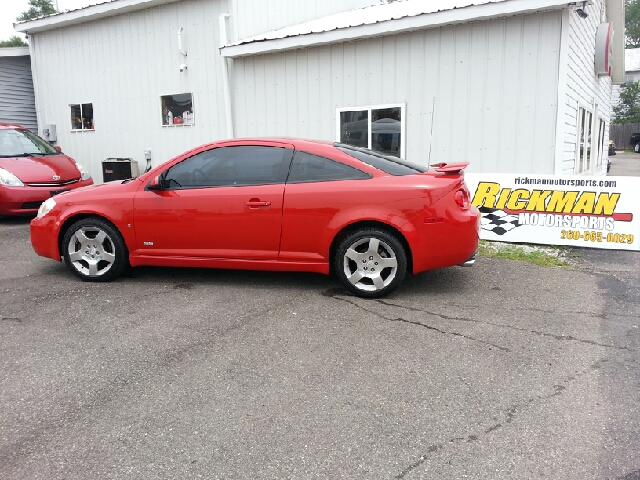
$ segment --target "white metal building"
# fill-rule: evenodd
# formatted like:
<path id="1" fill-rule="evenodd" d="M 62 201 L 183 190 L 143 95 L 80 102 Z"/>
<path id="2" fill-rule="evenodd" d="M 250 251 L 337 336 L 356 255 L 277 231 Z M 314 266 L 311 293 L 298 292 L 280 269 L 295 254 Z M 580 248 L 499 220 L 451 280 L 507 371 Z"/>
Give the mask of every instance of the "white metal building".
<path id="1" fill-rule="evenodd" d="M 100 161 L 109 157 L 133 157 L 144 167 L 144 150 L 150 149 L 154 166 L 191 147 L 228 136 L 289 136 L 324 139 L 365 145 L 421 163 L 471 161 L 470 172 L 504 172 L 552 174 L 605 174 L 601 143 L 608 135 L 612 83 L 624 82 L 624 0 L 593 0 L 569 3 L 558 0 L 407 0 L 386 4 L 373 0 L 119 0 L 18 24 L 16 29 L 29 35 L 39 126 L 57 125 L 57 144 L 90 168 L 95 180 L 101 180 Z"/>

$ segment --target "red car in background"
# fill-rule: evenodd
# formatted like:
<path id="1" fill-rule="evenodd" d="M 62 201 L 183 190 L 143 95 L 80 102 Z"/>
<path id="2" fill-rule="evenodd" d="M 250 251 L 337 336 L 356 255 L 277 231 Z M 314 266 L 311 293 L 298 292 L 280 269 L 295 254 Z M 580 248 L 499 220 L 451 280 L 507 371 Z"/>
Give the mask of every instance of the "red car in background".
<path id="1" fill-rule="evenodd" d="M 393 291 L 402 281 L 407 271 L 415 273 L 437 268 L 472 263 L 478 244 L 479 215 L 469 200 L 469 192 L 463 180 L 464 164 L 421 166 L 361 148 L 326 142 L 289 139 L 249 139 L 214 142 L 184 153 L 136 179 L 112 182 L 56 196 L 45 201 L 31 224 L 31 241 L 37 254 L 63 262 L 82 280 L 105 281 L 118 277 L 129 266 L 169 266 L 291 271 L 334 272 L 350 292 L 363 297 L 379 297 Z"/>
<path id="2" fill-rule="evenodd" d="M 27 215 L 35 215 L 43 201 L 59 193 L 80 187 L 94 184 L 90 174 L 79 164 L 27 129 L 17 125 L 0 123 L 0 216 Z"/>

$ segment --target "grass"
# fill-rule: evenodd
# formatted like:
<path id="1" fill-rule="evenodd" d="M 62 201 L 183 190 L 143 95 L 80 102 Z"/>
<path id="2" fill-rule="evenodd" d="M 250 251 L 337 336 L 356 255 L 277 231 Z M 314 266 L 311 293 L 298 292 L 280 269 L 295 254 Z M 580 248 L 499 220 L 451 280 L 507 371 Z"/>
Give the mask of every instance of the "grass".
<path id="1" fill-rule="evenodd" d="M 540 247 L 529 245 L 515 245 L 492 242 L 481 240 L 479 246 L 479 255 L 485 257 L 501 258 L 522 261 L 537 265 L 548 267 L 567 267 L 572 265 L 562 258 L 562 249 L 556 248 Z"/>

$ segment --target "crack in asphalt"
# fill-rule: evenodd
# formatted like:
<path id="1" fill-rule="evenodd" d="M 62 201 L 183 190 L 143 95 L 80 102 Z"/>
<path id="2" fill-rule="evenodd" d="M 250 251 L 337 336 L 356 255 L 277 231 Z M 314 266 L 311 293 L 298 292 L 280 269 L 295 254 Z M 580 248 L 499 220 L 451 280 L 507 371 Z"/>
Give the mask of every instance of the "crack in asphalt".
<path id="1" fill-rule="evenodd" d="M 630 351 L 636 351 L 628 347 L 621 347 L 613 345 L 604 344 L 591 340 L 582 339 L 569 335 L 558 335 L 540 331 L 523 328 L 510 325 L 500 324 L 486 321 L 463 317 L 457 317 L 447 316 L 443 314 L 422 309 L 415 307 L 410 307 L 389 302 L 378 298 L 376 301 L 386 306 L 395 307 L 417 312 L 426 313 L 426 314 L 436 316 L 446 320 L 452 320 L 468 322 L 489 325 L 496 327 L 514 330 L 537 335 L 544 337 L 552 338 L 559 341 L 574 341 L 580 343 L 619 350 Z"/>
<path id="2" fill-rule="evenodd" d="M 503 419 L 484 429 L 482 433 L 471 434 L 461 437 L 455 437 L 442 444 L 435 444 L 427 448 L 427 452 L 423 454 L 414 462 L 399 473 L 394 479 L 402 479 L 419 467 L 431 456 L 439 450 L 446 448 L 446 444 L 454 445 L 462 442 L 467 443 L 471 443 L 479 440 L 483 437 L 506 427 L 512 423 L 519 411 L 538 402 L 544 401 L 562 395 L 566 389 L 566 386 L 557 384 L 553 386 L 553 392 L 542 396 L 540 395 L 526 399 L 509 407 L 502 412 Z M 582 377 L 602 367 L 602 364 L 609 360 L 604 359 L 596 362 L 581 372 L 569 377 L 563 381 L 566 385 L 574 383 Z"/>
<path id="3" fill-rule="evenodd" d="M 347 298 L 336 295 L 330 295 L 336 299 L 348 303 L 357 307 L 358 308 L 385 320 L 393 322 L 400 322 L 422 327 L 439 333 L 464 338 L 476 342 L 482 343 L 506 352 L 511 352 L 511 350 L 505 347 L 489 342 L 459 333 L 442 330 L 437 328 L 420 322 L 408 320 L 400 317 L 396 318 L 387 317 L 377 312 L 370 310 Z"/>

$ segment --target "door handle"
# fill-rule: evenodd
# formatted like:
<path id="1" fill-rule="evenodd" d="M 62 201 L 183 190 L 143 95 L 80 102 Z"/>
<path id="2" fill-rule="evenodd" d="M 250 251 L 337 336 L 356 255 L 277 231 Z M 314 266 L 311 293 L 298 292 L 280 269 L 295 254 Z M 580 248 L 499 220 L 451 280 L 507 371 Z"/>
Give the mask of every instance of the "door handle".
<path id="1" fill-rule="evenodd" d="M 258 207 L 270 206 L 272 204 L 268 201 L 263 201 L 251 200 L 246 202 L 245 201 L 245 205 L 251 208 Z"/>

